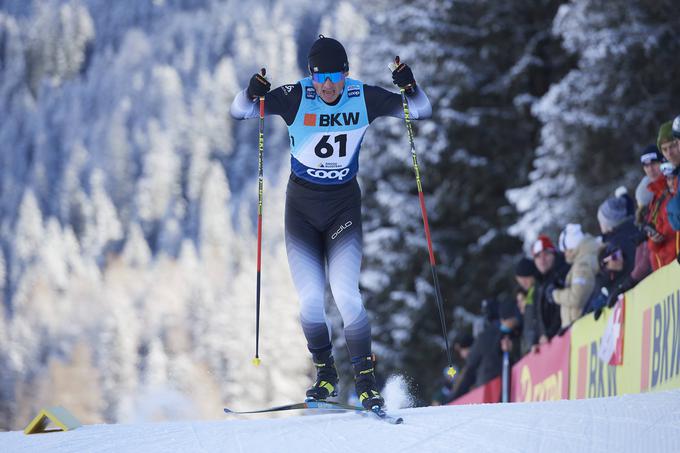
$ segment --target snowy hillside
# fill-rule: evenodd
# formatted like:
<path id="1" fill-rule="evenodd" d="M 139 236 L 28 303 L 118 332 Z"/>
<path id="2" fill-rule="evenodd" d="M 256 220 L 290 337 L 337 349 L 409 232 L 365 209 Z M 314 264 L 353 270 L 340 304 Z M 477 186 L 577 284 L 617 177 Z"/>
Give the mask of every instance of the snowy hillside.
<path id="1" fill-rule="evenodd" d="M 406 419 L 404 425 L 391 425 L 350 413 L 289 417 L 282 419 L 268 419 L 246 420 L 226 416 L 220 421 L 126 425 L 99 425 L 85 426 L 70 432 L 27 436 L 20 432 L 0 433 L 0 444 L 7 453 L 46 451 L 58 453 L 85 452 L 145 453 L 274 452 L 457 452 L 668 452 L 677 451 L 680 440 L 680 391 L 597 399 L 553 402 L 434 407 L 393 411 Z"/>

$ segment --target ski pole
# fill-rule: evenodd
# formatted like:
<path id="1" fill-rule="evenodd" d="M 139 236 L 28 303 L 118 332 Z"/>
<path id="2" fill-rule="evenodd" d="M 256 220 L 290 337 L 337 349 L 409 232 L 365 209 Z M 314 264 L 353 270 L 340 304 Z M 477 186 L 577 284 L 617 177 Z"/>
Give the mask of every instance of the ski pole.
<path id="1" fill-rule="evenodd" d="M 510 376 L 509 351 L 503 351 L 502 374 L 502 402 L 505 403 L 509 402 L 509 394 L 510 384 L 509 380 Z"/>
<path id="2" fill-rule="evenodd" d="M 431 268 L 435 290 L 435 296 L 439 314 L 444 342 L 445 342 L 448 362 L 448 369 L 447 374 L 452 377 L 456 374 L 452 361 L 442 299 L 436 268 L 436 263 L 431 238 L 426 209 L 417 159 L 413 132 L 410 117 L 408 105 L 404 88 L 400 88 L 404 117 L 409 139 L 413 164 L 416 180 L 421 210 L 424 226 L 428 249 Z M 394 62 L 387 67 L 393 72 L 397 69 L 400 64 L 400 57 L 396 56 Z"/>
<path id="3" fill-rule="evenodd" d="M 262 229 L 263 193 L 263 161 L 264 139 L 264 112 L 265 100 L 264 96 L 259 96 L 259 124 L 258 147 L 258 212 L 257 235 L 257 260 L 256 291 L 256 347 L 255 356 L 252 362 L 254 366 L 259 366 L 261 361 L 259 357 L 259 339 L 260 317 L 261 274 L 261 251 Z M 261 68 L 260 73 L 264 78 L 266 74 L 266 68 Z"/>

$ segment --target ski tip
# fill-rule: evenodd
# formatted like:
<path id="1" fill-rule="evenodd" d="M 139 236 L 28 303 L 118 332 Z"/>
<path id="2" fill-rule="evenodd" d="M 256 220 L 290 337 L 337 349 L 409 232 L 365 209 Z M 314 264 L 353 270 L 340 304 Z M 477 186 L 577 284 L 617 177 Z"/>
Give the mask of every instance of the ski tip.
<path id="1" fill-rule="evenodd" d="M 227 408 L 224 408 L 224 412 L 228 414 L 231 414 L 235 412 Z"/>
<path id="2" fill-rule="evenodd" d="M 448 369 L 447 374 L 452 378 L 456 375 L 456 371 L 454 367 L 452 366 L 451 365 Z"/>
<path id="3" fill-rule="evenodd" d="M 252 363 L 255 367 L 259 367 L 261 363 L 261 361 L 259 357 L 255 357 L 254 359 L 253 357 Z"/>

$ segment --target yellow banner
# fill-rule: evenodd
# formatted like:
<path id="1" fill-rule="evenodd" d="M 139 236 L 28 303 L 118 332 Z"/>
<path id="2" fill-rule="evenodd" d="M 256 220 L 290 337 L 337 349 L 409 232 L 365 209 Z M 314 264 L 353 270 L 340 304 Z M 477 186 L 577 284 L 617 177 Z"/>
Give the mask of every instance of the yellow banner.
<path id="1" fill-rule="evenodd" d="M 623 364 L 619 366 L 608 365 L 598 357 L 598 350 L 612 310 L 606 309 L 598 321 L 590 314 L 578 320 L 572 327 L 570 359 L 570 399 L 598 397 L 676 388 L 680 388 L 680 266 L 676 261 L 649 276 L 625 295 L 625 308 L 623 356 Z"/>

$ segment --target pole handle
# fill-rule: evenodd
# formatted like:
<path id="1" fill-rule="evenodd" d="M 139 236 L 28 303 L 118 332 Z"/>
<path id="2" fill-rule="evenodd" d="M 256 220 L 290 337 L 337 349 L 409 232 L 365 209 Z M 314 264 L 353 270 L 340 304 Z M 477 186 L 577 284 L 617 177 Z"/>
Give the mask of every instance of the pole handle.
<path id="1" fill-rule="evenodd" d="M 388 68 L 389 68 L 391 72 L 394 72 L 400 64 L 400 57 L 396 55 L 394 61 L 388 64 Z"/>

